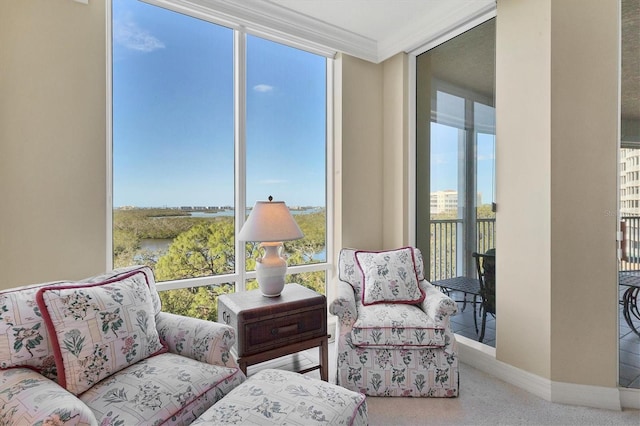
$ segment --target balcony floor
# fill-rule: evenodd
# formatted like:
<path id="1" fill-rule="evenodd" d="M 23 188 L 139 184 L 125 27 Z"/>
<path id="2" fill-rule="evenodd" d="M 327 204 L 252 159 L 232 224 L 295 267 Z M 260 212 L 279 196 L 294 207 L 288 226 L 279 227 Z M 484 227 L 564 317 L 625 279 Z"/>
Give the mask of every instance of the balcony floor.
<path id="1" fill-rule="evenodd" d="M 640 337 L 633 332 L 624 320 L 622 313 L 622 307 L 620 307 L 619 318 L 620 318 L 619 369 L 619 386 L 623 387 L 640 389 Z M 479 335 L 475 330 L 473 315 L 473 307 L 472 303 L 467 303 L 466 308 L 462 311 L 462 302 L 458 302 L 459 313 L 452 318 L 452 328 L 455 333 L 477 341 Z M 492 315 L 488 315 L 485 336 L 483 343 L 492 347 L 496 346 L 495 319 Z M 454 300 L 462 300 L 463 294 L 452 291 L 451 295 Z M 478 318 L 478 328 L 481 323 L 481 318 Z M 468 300 L 473 299 L 468 296 Z"/>

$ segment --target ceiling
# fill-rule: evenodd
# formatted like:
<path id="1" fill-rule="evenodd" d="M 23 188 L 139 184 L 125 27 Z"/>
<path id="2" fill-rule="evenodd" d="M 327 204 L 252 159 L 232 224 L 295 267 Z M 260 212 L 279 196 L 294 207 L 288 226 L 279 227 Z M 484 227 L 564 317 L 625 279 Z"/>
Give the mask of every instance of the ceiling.
<path id="1" fill-rule="evenodd" d="M 373 41 L 377 47 L 377 60 L 383 60 L 401 51 L 411 51 L 443 35 L 443 29 L 447 28 L 452 29 L 479 16 L 487 15 L 495 10 L 495 0 L 296 0 L 263 0 L 329 25 L 335 26 Z M 622 94 L 621 115 L 623 119 L 640 120 L 640 0 L 622 0 L 622 79 L 621 90 Z M 486 47 L 486 52 L 474 52 L 471 63 L 476 65 L 486 63 L 483 59 L 494 53 L 492 43 L 477 43 Z M 493 87 L 493 81 L 475 81 L 473 87 L 484 93 Z M 459 75 L 461 70 L 468 69 L 469 63 L 460 63 L 450 70 L 443 73 L 452 76 Z M 455 16 L 464 16 L 460 21 L 451 18 Z"/>
<path id="2" fill-rule="evenodd" d="M 288 9 L 330 25 L 343 29 L 373 41 L 376 48 L 377 63 L 403 51 L 408 52 L 453 30 L 478 17 L 495 12 L 496 0 L 305 0 L 265 0 L 265 1 Z"/>
<path id="3" fill-rule="evenodd" d="M 413 52 L 427 46 L 431 47 L 447 39 L 449 35 L 485 21 L 496 14 L 496 0 L 242 0 L 143 0 L 154 3 L 195 4 L 208 11 L 215 10 L 217 18 L 228 16 L 230 22 L 238 23 L 260 36 L 261 28 L 273 38 L 274 33 L 280 35 L 281 40 L 296 46 L 296 41 L 307 48 L 316 46 L 317 52 L 327 54 L 338 51 L 375 63 L 379 63 L 400 52 Z M 622 0 L 622 23 L 621 116 L 627 120 L 640 120 L 640 0 Z M 477 68 L 479 59 L 493 54 L 491 43 L 480 43 L 488 47 L 486 52 L 476 52 L 466 58 L 462 58 L 450 75 L 457 74 L 459 79 L 465 79 L 460 70 Z M 493 81 L 474 81 L 474 88 L 483 93 L 492 85 Z"/>
<path id="4" fill-rule="evenodd" d="M 381 62 L 400 52 L 409 52 L 455 31 L 483 21 L 495 15 L 496 0 L 241 0 L 142 0 L 179 11 L 184 10 L 200 12 L 202 16 L 220 24 L 232 27 L 243 26 L 248 32 L 258 35 L 265 34 L 276 41 L 280 40 L 295 46 L 297 42 L 307 50 L 328 55 L 334 52 L 342 52 L 375 63 Z"/>
<path id="5" fill-rule="evenodd" d="M 621 88 L 622 97 L 621 106 L 621 118 L 628 120 L 640 120 L 640 0 L 622 0 L 622 43 L 621 47 L 622 51 Z"/>

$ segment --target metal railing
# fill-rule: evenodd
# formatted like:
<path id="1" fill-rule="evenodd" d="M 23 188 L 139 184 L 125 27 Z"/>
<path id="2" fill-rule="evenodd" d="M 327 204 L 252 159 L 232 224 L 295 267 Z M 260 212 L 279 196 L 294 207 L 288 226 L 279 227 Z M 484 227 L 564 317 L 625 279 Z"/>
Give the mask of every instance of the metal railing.
<path id="1" fill-rule="evenodd" d="M 463 224 L 463 219 L 438 219 L 430 221 L 431 244 L 430 263 L 430 279 L 431 281 L 444 279 L 459 276 L 462 268 L 461 266 L 462 260 L 459 253 L 463 253 L 463 242 L 461 237 L 464 235 L 462 230 Z M 495 247 L 495 219 L 478 219 L 476 222 L 476 236 L 475 251 L 483 253 L 489 249 Z"/>
<path id="2" fill-rule="evenodd" d="M 622 251 L 621 255 L 620 270 L 640 270 L 640 216 L 621 216 L 621 229 L 623 236 L 623 240 L 621 244 Z"/>
<path id="3" fill-rule="evenodd" d="M 462 229 L 463 219 L 438 219 L 430 221 L 431 242 L 430 265 L 430 280 L 439 280 L 458 276 L 461 271 L 461 259 L 457 254 L 461 252 L 463 243 L 459 237 L 463 235 Z M 640 270 L 640 216 L 621 216 L 621 230 L 623 234 L 623 240 L 621 244 L 622 252 L 620 270 Z M 477 219 L 476 224 L 476 251 L 482 253 L 495 246 L 495 219 Z"/>

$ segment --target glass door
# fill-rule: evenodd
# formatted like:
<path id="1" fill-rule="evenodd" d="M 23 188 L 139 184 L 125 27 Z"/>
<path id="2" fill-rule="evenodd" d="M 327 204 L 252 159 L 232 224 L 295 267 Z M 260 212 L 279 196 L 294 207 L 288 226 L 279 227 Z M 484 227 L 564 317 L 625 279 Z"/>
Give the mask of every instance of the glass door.
<path id="1" fill-rule="evenodd" d="M 461 277 L 477 279 L 476 259 L 472 254 L 495 250 L 495 117 L 494 94 L 495 56 L 495 19 L 492 19 L 418 56 L 416 60 L 417 91 L 416 95 L 417 125 L 416 134 L 417 244 L 425 254 L 429 253 L 429 262 L 424 262 L 430 282 Z M 477 340 L 482 333 L 478 329 L 480 310 L 479 289 L 468 293 L 449 290 L 454 299 L 463 301 L 464 310 L 452 320 L 455 333 Z M 489 314 L 483 342 L 495 347 L 495 316 Z"/>
<path id="2" fill-rule="evenodd" d="M 619 154 L 619 214 L 620 220 L 619 281 L 618 290 L 620 315 L 619 316 L 619 386 L 640 389 L 640 313 L 638 309 L 640 294 L 640 72 L 640 42 L 637 36 L 640 32 L 640 3 L 636 0 L 621 0 L 621 39 L 622 52 L 620 125 L 621 133 L 621 146 Z"/>

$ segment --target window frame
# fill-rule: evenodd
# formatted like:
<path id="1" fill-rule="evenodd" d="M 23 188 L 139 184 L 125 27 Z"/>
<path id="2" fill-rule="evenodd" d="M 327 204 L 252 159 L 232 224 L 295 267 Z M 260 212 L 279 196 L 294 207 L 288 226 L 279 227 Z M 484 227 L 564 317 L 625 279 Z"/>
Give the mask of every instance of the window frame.
<path id="1" fill-rule="evenodd" d="M 331 159 L 333 154 L 333 76 L 335 51 L 319 50 L 316 45 L 298 40 L 292 42 L 275 33 L 271 34 L 264 28 L 251 29 L 239 22 L 217 16 L 214 11 L 179 2 L 168 2 L 164 0 L 143 0 L 149 4 L 228 28 L 233 30 L 234 98 L 234 190 L 236 237 L 245 221 L 246 190 L 246 38 L 248 34 L 321 56 L 326 57 L 325 158 L 325 233 L 327 259 L 323 262 L 303 265 L 289 266 L 286 275 L 303 273 L 324 271 L 326 275 L 325 284 L 325 294 L 330 292 L 329 285 L 333 277 L 333 263 L 332 258 L 334 240 L 333 163 Z M 106 66 L 107 113 L 106 156 L 107 160 L 106 169 L 106 266 L 108 270 L 113 269 L 113 86 L 113 47 L 112 43 L 113 29 L 112 0 L 106 0 Z M 156 288 L 160 291 L 207 286 L 234 282 L 235 292 L 244 291 L 247 280 L 256 278 L 256 271 L 246 271 L 246 257 L 236 255 L 245 252 L 245 242 L 234 239 L 236 256 L 235 271 L 231 273 L 211 276 L 156 282 Z"/>

